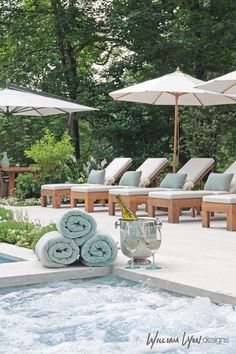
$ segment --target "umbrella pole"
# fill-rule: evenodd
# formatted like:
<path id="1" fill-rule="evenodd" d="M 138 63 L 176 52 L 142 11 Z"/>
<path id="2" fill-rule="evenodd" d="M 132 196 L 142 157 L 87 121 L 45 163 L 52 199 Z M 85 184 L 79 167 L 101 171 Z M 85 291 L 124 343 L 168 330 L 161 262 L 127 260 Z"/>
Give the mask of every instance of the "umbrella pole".
<path id="1" fill-rule="evenodd" d="M 176 172 L 177 158 L 177 149 L 178 131 L 179 120 L 178 115 L 178 95 L 175 96 L 176 100 L 175 109 L 174 126 L 174 139 L 173 156 L 173 170 L 174 174 Z"/>

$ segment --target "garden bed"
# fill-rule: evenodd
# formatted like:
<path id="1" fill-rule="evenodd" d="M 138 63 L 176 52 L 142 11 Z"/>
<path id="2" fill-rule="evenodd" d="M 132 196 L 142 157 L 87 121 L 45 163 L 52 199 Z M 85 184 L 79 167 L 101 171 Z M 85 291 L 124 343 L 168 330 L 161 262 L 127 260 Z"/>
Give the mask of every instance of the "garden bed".
<path id="1" fill-rule="evenodd" d="M 19 214 L 14 217 L 13 212 L 4 208 L 0 208 L 0 242 L 4 242 L 26 248 L 34 249 L 35 245 L 40 238 L 46 233 L 50 231 L 56 230 L 55 224 L 51 224 L 47 226 L 42 227 L 39 222 L 35 223 L 29 222 L 27 216 L 21 215 Z"/>

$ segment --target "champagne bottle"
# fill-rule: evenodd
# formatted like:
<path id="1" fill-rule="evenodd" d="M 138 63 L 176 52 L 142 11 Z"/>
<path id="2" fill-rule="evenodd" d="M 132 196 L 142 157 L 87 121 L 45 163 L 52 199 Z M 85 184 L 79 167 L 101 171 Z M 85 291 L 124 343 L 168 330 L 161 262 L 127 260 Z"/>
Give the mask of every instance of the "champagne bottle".
<path id="1" fill-rule="evenodd" d="M 136 220 L 138 219 L 136 215 L 131 209 L 126 206 L 123 200 L 120 196 L 121 195 L 116 195 L 115 198 L 118 203 L 120 207 L 122 216 L 122 220 L 129 221 Z"/>

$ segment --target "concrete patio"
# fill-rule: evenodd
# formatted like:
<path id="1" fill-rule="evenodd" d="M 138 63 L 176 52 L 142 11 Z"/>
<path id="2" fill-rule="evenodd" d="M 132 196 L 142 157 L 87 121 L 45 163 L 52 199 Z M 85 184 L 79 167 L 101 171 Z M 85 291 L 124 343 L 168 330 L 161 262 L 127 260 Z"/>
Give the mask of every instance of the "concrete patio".
<path id="1" fill-rule="evenodd" d="M 160 213 L 159 217 L 163 222 L 162 234 L 163 238 L 162 245 L 156 256 L 158 264 L 162 269 L 155 271 L 146 270 L 145 267 L 132 271 L 123 268 L 128 259 L 119 250 L 119 255 L 113 267 L 97 268 L 87 268 L 79 266 L 75 266 L 62 269 L 51 269 L 43 268 L 30 250 L 23 250 L 25 257 L 17 247 L 0 244 L 0 252 L 22 257 L 28 261 L 18 263 L 0 264 L 0 287 L 35 283 L 44 281 L 63 280 L 106 275 L 111 272 L 124 278 L 150 281 L 154 286 L 191 296 L 206 296 L 216 303 L 227 303 L 236 306 L 236 232 L 226 231 L 226 219 L 223 214 L 215 216 L 210 229 L 202 228 L 200 216 L 193 218 L 186 212 L 182 216 L 179 224 L 168 224 L 166 213 Z M 57 220 L 68 208 L 54 209 L 49 207 L 45 208 L 37 207 L 8 207 L 15 211 L 19 211 L 25 215 L 32 221 L 40 221 L 42 225 L 46 225 Z M 119 212 L 114 216 L 108 216 L 107 208 L 100 207 L 92 214 L 98 223 L 98 228 L 108 232 L 119 243 L 119 229 L 115 229 L 114 223 L 120 216 Z M 140 211 L 140 216 L 147 215 Z"/>

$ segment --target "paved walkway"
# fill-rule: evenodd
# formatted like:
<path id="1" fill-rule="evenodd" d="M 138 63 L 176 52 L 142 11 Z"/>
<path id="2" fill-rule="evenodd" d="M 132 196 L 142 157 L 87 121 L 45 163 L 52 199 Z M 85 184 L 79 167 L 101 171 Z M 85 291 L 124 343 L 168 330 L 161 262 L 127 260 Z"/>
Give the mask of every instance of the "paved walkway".
<path id="1" fill-rule="evenodd" d="M 167 223 L 167 215 L 163 213 L 159 216 L 163 223 L 162 235 L 163 237 L 162 245 L 157 254 L 157 260 L 162 269 L 157 271 L 153 271 L 147 270 L 143 267 L 134 271 L 124 269 L 124 266 L 128 259 L 124 255 L 120 253 L 114 267 L 114 272 L 123 277 L 136 280 L 148 279 L 155 285 L 165 289 L 192 296 L 208 296 L 213 302 L 220 303 L 229 303 L 236 307 L 236 232 L 230 232 L 226 230 L 226 218 L 222 215 L 215 216 L 215 220 L 211 222 L 211 229 L 202 229 L 199 215 L 193 219 L 187 214 L 182 216 L 180 224 L 171 224 Z M 11 207 L 11 209 L 20 211 L 24 214 L 31 220 L 38 220 L 44 225 L 57 220 L 68 208 L 54 209 L 50 207 L 45 208 L 37 207 L 33 207 L 15 208 Z M 107 209 L 100 207 L 92 214 L 98 223 L 98 228 L 105 230 L 119 243 L 119 229 L 115 229 L 114 224 L 121 214 L 117 211 L 117 216 L 108 216 Z M 144 211 L 140 214 L 145 215 Z"/>

